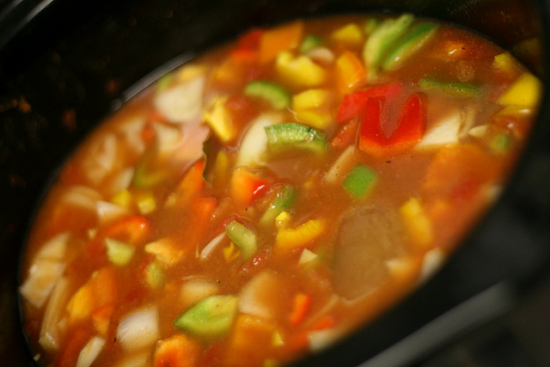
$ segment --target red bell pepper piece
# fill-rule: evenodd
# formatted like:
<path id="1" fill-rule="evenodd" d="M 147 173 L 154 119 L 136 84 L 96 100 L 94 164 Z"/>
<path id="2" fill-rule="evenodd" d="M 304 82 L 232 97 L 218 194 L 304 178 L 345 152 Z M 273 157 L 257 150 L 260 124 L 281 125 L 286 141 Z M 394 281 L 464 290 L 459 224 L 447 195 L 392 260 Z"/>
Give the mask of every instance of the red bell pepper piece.
<path id="1" fill-rule="evenodd" d="M 406 100 L 399 119 L 397 128 L 388 139 L 384 133 L 381 126 L 381 117 L 383 102 L 381 98 L 371 98 L 366 102 L 363 119 L 359 134 L 359 148 L 365 152 L 378 156 L 396 154 L 405 150 L 413 146 L 421 140 L 426 128 L 426 119 L 424 105 L 420 94 L 414 93 Z"/>
<path id="2" fill-rule="evenodd" d="M 383 97 L 391 99 L 399 95 L 403 89 L 403 85 L 398 82 L 379 86 L 364 90 L 360 90 L 352 94 L 346 95 L 339 107 L 336 120 L 341 123 L 360 116 L 366 104 L 369 99 Z"/>

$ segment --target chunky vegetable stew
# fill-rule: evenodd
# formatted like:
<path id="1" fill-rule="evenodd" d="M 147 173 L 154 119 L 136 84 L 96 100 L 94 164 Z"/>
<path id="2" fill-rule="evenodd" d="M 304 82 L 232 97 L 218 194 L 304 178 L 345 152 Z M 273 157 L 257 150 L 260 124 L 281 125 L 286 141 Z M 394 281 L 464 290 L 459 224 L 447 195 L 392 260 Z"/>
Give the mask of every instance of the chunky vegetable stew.
<path id="1" fill-rule="evenodd" d="M 423 282 L 450 255 L 464 235 L 497 196 L 527 139 L 541 91 L 540 81 L 503 49 L 465 30 L 406 14 L 392 17 L 362 15 L 293 22 L 269 29 L 252 29 L 235 42 L 205 54 L 165 76 L 103 123 L 66 163 L 41 208 L 28 243 L 21 286 L 26 329 L 40 363 L 45 366 L 165 366 L 279 366 L 326 347 L 386 309 Z"/>

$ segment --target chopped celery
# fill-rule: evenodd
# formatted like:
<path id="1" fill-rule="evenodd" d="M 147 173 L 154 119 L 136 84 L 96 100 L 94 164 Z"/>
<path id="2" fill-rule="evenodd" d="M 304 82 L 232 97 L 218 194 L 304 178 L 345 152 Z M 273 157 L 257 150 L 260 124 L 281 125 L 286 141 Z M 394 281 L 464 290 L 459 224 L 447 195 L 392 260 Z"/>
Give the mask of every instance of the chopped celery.
<path id="1" fill-rule="evenodd" d="M 392 51 L 388 55 L 382 63 L 382 68 L 385 70 L 394 70 L 400 67 L 404 61 L 417 51 L 428 41 L 433 37 L 439 26 L 438 24 L 430 22 L 423 22 L 418 24 L 413 28 L 403 37 Z"/>
<path id="2" fill-rule="evenodd" d="M 125 265 L 129 263 L 133 256 L 135 251 L 135 247 L 126 243 L 110 238 L 106 238 L 105 242 L 107 249 L 107 254 L 109 261 L 116 265 L 121 266 Z"/>
<path id="3" fill-rule="evenodd" d="M 283 190 L 278 193 L 275 198 L 270 204 L 268 208 L 264 213 L 260 221 L 260 226 L 266 226 L 271 225 L 275 223 L 275 218 L 282 212 L 290 208 L 293 204 L 295 200 L 296 194 L 294 189 L 290 186 L 285 186 Z"/>
<path id="4" fill-rule="evenodd" d="M 361 198 L 367 197 L 368 192 L 372 189 L 376 182 L 378 175 L 374 170 L 362 163 L 358 163 L 348 174 L 345 179 L 342 185 L 347 190 L 355 196 Z"/>
<path id="5" fill-rule="evenodd" d="M 249 97 L 253 97 L 262 99 L 268 102 L 273 108 L 277 110 L 281 110 L 287 108 L 290 104 L 291 99 L 290 95 L 284 88 L 277 84 L 267 81 L 255 80 L 247 84 L 244 91 L 245 95 Z"/>
<path id="6" fill-rule="evenodd" d="M 377 76 L 381 62 L 388 51 L 393 47 L 395 43 L 402 34 L 404 34 L 415 18 L 412 14 L 404 14 L 398 18 L 385 20 L 378 26 L 374 30 L 367 40 L 363 50 L 363 58 L 368 69 L 368 77 L 374 80 Z"/>
<path id="7" fill-rule="evenodd" d="M 203 339 L 212 339 L 222 336 L 228 332 L 232 325 L 238 309 L 238 297 L 231 295 L 213 295 L 197 303 L 178 317 L 173 324 L 178 329 L 188 332 L 193 335 Z"/>
<path id="8" fill-rule="evenodd" d="M 444 82 L 431 78 L 424 78 L 419 80 L 419 86 L 424 89 L 437 89 L 442 91 L 447 94 L 457 97 L 465 98 L 472 97 L 476 97 L 480 95 L 481 91 L 479 87 L 469 83 L 455 82 Z"/>
<path id="9" fill-rule="evenodd" d="M 271 150 L 278 151 L 288 150 L 294 148 L 306 149 L 315 152 L 321 152 L 326 149 L 327 143 L 322 133 L 310 127 L 295 123 L 284 123 L 268 126 L 265 129 L 268 142 L 268 146 Z"/>
<path id="10" fill-rule="evenodd" d="M 324 41 L 320 37 L 309 34 L 304 37 L 304 38 L 299 48 L 300 53 L 304 54 L 322 45 Z"/>
<path id="11" fill-rule="evenodd" d="M 228 236 L 236 245 L 240 247 L 243 259 L 246 260 L 250 259 L 257 251 L 257 238 L 255 233 L 239 222 L 234 220 L 225 227 L 226 232 Z"/>

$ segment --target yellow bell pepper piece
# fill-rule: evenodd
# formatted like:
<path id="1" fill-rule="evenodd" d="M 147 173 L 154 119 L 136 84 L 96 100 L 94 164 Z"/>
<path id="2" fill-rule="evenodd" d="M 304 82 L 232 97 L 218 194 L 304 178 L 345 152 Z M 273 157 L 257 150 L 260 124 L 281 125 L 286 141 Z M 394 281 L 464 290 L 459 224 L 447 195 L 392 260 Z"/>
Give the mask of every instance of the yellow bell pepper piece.
<path id="1" fill-rule="evenodd" d="M 331 39 L 338 42 L 344 43 L 350 46 L 361 46 L 364 40 L 363 33 L 359 26 L 353 23 L 350 23 L 334 31 L 331 35 Z"/>
<path id="2" fill-rule="evenodd" d="M 493 62 L 493 68 L 510 74 L 517 70 L 517 63 L 514 57 L 508 52 L 504 52 L 500 54 L 495 56 Z"/>
<path id="3" fill-rule="evenodd" d="M 326 78 L 326 70 L 317 64 L 308 57 L 303 55 L 295 57 L 289 52 L 285 51 L 279 54 L 276 61 L 276 70 L 280 78 L 287 84 L 299 88 L 317 87 L 325 82 Z"/>
<path id="4" fill-rule="evenodd" d="M 319 237 L 325 231 L 325 224 L 319 220 L 312 219 L 295 228 L 280 228 L 276 236 L 275 247 L 281 249 L 288 250 L 296 247 L 305 245 Z"/>
<path id="5" fill-rule="evenodd" d="M 133 202 L 133 197 L 131 193 L 126 189 L 122 190 L 116 194 L 111 198 L 111 203 L 127 209 L 131 209 L 130 208 Z"/>
<path id="6" fill-rule="evenodd" d="M 332 114 L 328 111 L 304 110 L 306 111 L 300 111 L 296 112 L 296 116 L 297 120 L 317 129 L 325 129 L 333 120 Z"/>
<path id="7" fill-rule="evenodd" d="M 413 243 L 423 250 L 433 242 L 433 232 L 432 223 L 426 215 L 422 206 L 418 198 L 412 197 L 406 203 L 401 206 L 399 210 L 406 228 L 412 239 Z"/>
<path id="8" fill-rule="evenodd" d="M 306 110 L 320 107 L 326 105 L 330 98 L 331 94 L 329 90 L 325 89 L 317 88 L 319 89 L 309 89 L 293 96 L 292 99 L 292 109 L 296 111 L 302 110 Z"/>
<path id="9" fill-rule="evenodd" d="M 353 53 L 349 51 L 346 51 L 340 55 L 336 61 L 336 76 L 338 87 L 341 93 L 346 94 L 366 81 L 366 71 L 364 66 L 362 60 Z"/>
<path id="10" fill-rule="evenodd" d="M 532 108 L 536 106 L 540 98 L 542 88 L 542 84 L 539 79 L 530 73 L 526 72 L 519 77 L 504 93 L 498 100 L 498 103 L 505 105 L 518 105 Z"/>
<path id="11" fill-rule="evenodd" d="M 231 118 L 224 104 L 227 102 L 228 97 L 218 97 L 214 102 L 209 110 L 204 113 L 203 117 L 207 124 L 213 129 L 216 134 L 223 142 L 227 142 L 233 140 L 236 135 L 236 130 L 233 125 Z"/>
<path id="12" fill-rule="evenodd" d="M 70 325 L 74 322 L 88 318 L 91 314 L 94 303 L 94 299 L 91 285 L 88 283 L 86 283 L 74 294 L 67 305 L 66 311 L 68 312 L 69 320 Z"/>
<path id="13" fill-rule="evenodd" d="M 151 191 L 145 191 L 136 193 L 135 198 L 136 203 L 141 214 L 147 214 L 151 213 L 156 210 L 157 206 L 155 197 Z"/>

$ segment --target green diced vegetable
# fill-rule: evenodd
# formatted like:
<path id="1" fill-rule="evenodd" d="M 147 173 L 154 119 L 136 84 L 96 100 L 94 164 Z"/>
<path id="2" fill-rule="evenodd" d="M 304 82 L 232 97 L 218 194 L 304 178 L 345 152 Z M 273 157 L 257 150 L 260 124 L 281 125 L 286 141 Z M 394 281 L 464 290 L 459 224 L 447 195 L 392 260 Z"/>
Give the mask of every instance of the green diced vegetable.
<path id="1" fill-rule="evenodd" d="M 296 148 L 309 150 L 315 152 L 321 152 L 326 149 L 327 143 L 322 133 L 310 127 L 296 123 L 284 123 L 268 126 L 265 129 L 269 148 L 274 151 L 283 151 Z"/>
<path id="2" fill-rule="evenodd" d="M 238 305 L 238 297 L 231 295 L 213 295 L 199 302 L 179 316 L 173 323 L 175 327 L 181 330 L 203 339 L 214 339 L 222 336 L 228 333 L 234 321 Z"/>
<path id="3" fill-rule="evenodd" d="M 400 40 L 396 46 L 388 55 L 383 62 L 382 67 L 385 70 L 394 70 L 400 67 L 402 63 L 416 52 L 430 40 L 435 34 L 439 26 L 438 24 L 430 22 L 423 22 L 418 24 L 413 28 Z"/>
<path id="4" fill-rule="evenodd" d="M 358 163 L 348 174 L 345 179 L 342 185 L 347 190 L 355 196 L 359 198 L 363 198 L 367 196 L 367 195 L 374 186 L 376 182 L 378 175 L 374 170 L 362 163 Z"/>
<path id="5" fill-rule="evenodd" d="M 266 226 L 274 224 L 276 217 L 282 212 L 290 208 L 293 204 L 295 200 L 296 194 L 294 189 L 290 186 L 285 186 L 282 191 L 278 193 L 273 201 L 265 212 L 260 221 L 260 226 Z"/>
<path id="6" fill-rule="evenodd" d="M 300 46 L 299 51 L 303 54 L 308 52 L 322 45 L 324 41 L 320 37 L 309 34 L 304 37 L 304 38 Z"/>
<path id="7" fill-rule="evenodd" d="M 135 169 L 133 178 L 132 182 L 136 187 L 141 188 L 150 188 L 155 186 L 167 178 L 167 172 L 160 170 L 154 170 L 154 166 L 156 155 L 155 151 L 151 150 L 146 153 L 138 164 Z"/>
<path id="8" fill-rule="evenodd" d="M 135 252 L 135 247 L 126 243 L 116 240 L 110 238 L 106 238 L 105 241 L 106 246 L 108 259 L 114 264 L 119 266 L 123 266 L 129 263 L 133 256 Z"/>
<path id="9" fill-rule="evenodd" d="M 234 220 L 225 227 L 226 232 L 228 236 L 236 245 L 240 247 L 242 256 L 245 261 L 251 258 L 257 251 L 257 238 L 255 233 L 251 230 L 239 222 Z"/>
<path id="10" fill-rule="evenodd" d="M 456 82 L 452 82 L 448 83 L 437 80 L 430 78 L 424 78 L 419 81 L 419 86 L 424 89 L 438 89 L 442 91 L 447 94 L 457 97 L 466 98 L 479 96 L 481 93 L 480 87 L 468 83 Z"/>
<path id="11" fill-rule="evenodd" d="M 375 29 L 366 42 L 363 51 L 363 58 L 368 70 L 368 76 L 371 80 L 376 78 L 382 61 L 387 52 L 393 47 L 395 43 L 402 34 L 404 34 L 415 18 L 412 14 L 405 14 L 395 19 L 388 19 L 384 21 L 377 27 Z"/>
<path id="12" fill-rule="evenodd" d="M 246 96 L 255 98 L 259 98 L 264 100 L 270 103 L 273 108 L 277 110 L 282 110 L 289 106 L 291 101 L 291 97 L 289 93 L 282 87 L 277 84 L 271 82 L 265 81 L 256 80 L 249 83 L 245 88 L 244 92 Z"/>
<path id="13" fill-rule="evenodd" d="M 164 271 L 158 262 L 154 261 L 149 264 L 146 269 L 146 280 L 148 285 L 153 289 L 157 289 L 163 285 L 165 280 L 165 275 Z"/>

